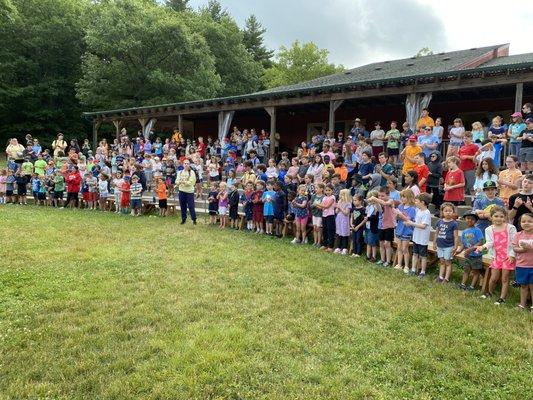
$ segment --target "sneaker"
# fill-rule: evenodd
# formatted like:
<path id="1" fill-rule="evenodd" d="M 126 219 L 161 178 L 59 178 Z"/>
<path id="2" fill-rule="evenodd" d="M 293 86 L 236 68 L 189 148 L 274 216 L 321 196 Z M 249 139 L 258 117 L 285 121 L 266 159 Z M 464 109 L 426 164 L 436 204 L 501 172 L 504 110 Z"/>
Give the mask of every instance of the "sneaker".
<path id="1" fill-rule="evenodd" d="M 424 279 L 426 275 L 425 272 L 420 272 L 418 276 L 418 278 L 423 279 Z"/>
<path id="2" fill-rule="evenodd" d="M 340 248 L 336 248 L 334 251 L 335 254 L 340 254 L 341 253 L 341 249 Z"/>
<path id="3" fill-rule="evenodd" d="M 438 283 L 442 283 L 444 282 L 444 278 L 439 276 L 439 277 L 436 278 L 436 282 Z"/>
<path id="4" fill-rule="evenodd" d="M 303 241 L 304 244 L 307 244 L 308 242 L 308 238 L 306 237 Z"/>
<path id="5" fill-rule="evenodd" d="M 505 303 L 506 301 L 505 299 L 501 298 L 500 298 L 493 304 L 496 305 L 500 305 Z"/>
<path id="6" fill-rule="evenodd" d="M 353 253 L 352 252 L 351 257 L 356 258 L 360 257 L 361 256 L 355 253 Z"/>
<path id="7" fill-rule="evenodd" d="M 458 289 L 462 290 L 466 290 L 467 288 L 467 286 L 465 284 L 461 283 L 457 285 Z"/>
<path id="8" fill-rule="evenodd" d="M 301 242 L 296 238 L 295 238 L 290 242 L 293 244 L 297 244 Z"/>
<path id="9" fill-rule="evenodd" d="M 347 255 L 348 254 L 348 250 L 347 249 L 343 249 L 341 252 L 342 255 Z"/>
<path id="10" fill-rule="evenodd" d="M 410 271 L 408 267 L 404 267 L 403 271 L 405 275 L 409 274 Z"/>
<path id="11" fill-rule="evenodd" d="M 485 293 L 481 296 L 479 296 L 483 299 L 489 299 L 493 296 L 492 295 L 491 293 Z"/>
<path id="12" fill-rule="evenodd" d="M 401 265 L 398 265 L 394 266 L 394 269 L 398 270 L 402 270 L 403 268 L 402 269 Z"/>
<path id="13" fill-rule="evenodd" d="M 381 265 L 386 268 L 390 267 L 390 264 L 387 262 L 385 262 Z"/>
<path id="14" fill-rule="evenodd" d="M 474 291 L 476 290 L 473 286 L 469 286 L 464 290 L 469 291 Z"/>
<path id="15" fill-rule="evenodd" d="M 381 265 L 385 263 L 381 260 L 380 260 L 376 262 L 377 265 Z"/>
<path id="16" fill-rule="evenodd" d="M 416 276 L 417 274 L 415 270 L 410 270 L 408 274 L 410 276 Z"/>

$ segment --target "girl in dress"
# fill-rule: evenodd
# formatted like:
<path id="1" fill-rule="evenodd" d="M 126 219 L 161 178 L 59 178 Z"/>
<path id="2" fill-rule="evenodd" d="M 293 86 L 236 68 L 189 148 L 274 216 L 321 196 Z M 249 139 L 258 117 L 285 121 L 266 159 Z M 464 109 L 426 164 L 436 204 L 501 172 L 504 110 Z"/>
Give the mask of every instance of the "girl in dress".
<path id="1" fill-rule="evenodd" d="M 228 196 L 226 182 L 221 182 L 219 186 L 219 191 L 217 195 L 218 203 L 218 210 L 220 218 L 220 228 L 225 228 L 227 224 L 227 214 L 228 200 Z"/>
<path id="2" fill-rule="evenodd" d="M 264 181 L 256 181 L 256 189 L 252 196 L 252 209 L 253 227 L 257 233 L 263 234 L 263 203 L 262 198 L 265 187 Z"/>
<path id="3" fill-rule="evenodd" d="M 342 189 L 339 193 L 339 200 L 336 205 L 335 209 L 336 213 L 335 226 L 335 232 L 338 237 L 338 246 L 334 252 L 338 254 L 346 255 L 348 252 L 348 245 L 350 233 L 350 217 L 352 201 L 351 195 L 349 189 Z"/>
<path id="4" fill-rule="evenodd" d="M 491 274 L 487 292 L 482 295 L 482 298 L 491 298 L 493 294 L 495 287 L 501 278 L 501 292 L 499 298 L 494 304 L 499 305 L 506 301 L 508 291 L 510 274 L 515 270 L 515 254 L 512 243 L 517 232 L 517 230 L 515 226 L 507 222 L 508 219 L 507 212 L 504 208 L 497 206 L 493 206 L 490 212 L 492 225 L 485 229 L 486 243 L 475 250 L 479 251 L 488 250 L 488 254 L 492 261 L 490 267 Z"/>
<path id="5" fill-rule="evenodd" d="M 307 243 L 306 230 L 308 218 L 308 203 L 307 188 L 305 184 L 298 185 L 298 194 L 296 198 L 291 202 L 295 213 L 295 237 L 291 243 L 295 244 L 302 243 Z"/>

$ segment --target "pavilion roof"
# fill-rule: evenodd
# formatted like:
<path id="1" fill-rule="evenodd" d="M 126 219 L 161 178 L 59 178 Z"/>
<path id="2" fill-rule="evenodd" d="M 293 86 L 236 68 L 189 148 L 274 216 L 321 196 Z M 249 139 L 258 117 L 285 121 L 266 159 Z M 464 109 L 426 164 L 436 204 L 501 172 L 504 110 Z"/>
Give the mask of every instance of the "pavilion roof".
<path id="1" fill-rule="evenodd" d="M 106 117 L 117 114 L 124 113 L 145 114 L 151 110 L 161 108 L 187 109 L 195 107 L 232 104 L 252 100 L 259 100 L 317 93 L 333 92 L 343 90 L 372 87 L 376 85 L 395 86 L 412 85 L 414 81 L 422 83 L 437 78 L 446 79 L 453 75 L 473 76 L 481 73 L 496 74 L 506 70 L 533 69 L 533 53 L 508 56 L 509 44 L 496 45 L 448 52 L 443 52 L 425 56 L 407 58 L 373 63 L 350 69 L 343 72 L 292 85 L 283 86 L 243 95 L 173 103 L 84 113 L 84 116 L 91 118 Z"/>

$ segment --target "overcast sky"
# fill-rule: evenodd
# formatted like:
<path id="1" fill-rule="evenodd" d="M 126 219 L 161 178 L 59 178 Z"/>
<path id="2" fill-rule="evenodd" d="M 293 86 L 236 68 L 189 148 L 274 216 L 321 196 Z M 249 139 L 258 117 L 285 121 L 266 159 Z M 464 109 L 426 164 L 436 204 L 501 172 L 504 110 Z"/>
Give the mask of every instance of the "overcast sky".
<path id="1" fill-rule="evenodd" d="M 533 52 L 533 36 L 530 31 L 533 24 L 533 0 L 313 0 L 219 0 L 242 27 L 249 14 L 255 14 L 266 29 L 265 37 L 267 46 L 276 50 L 281 45 L 289 46 L 296 38 L 302 42 L 313 41 L 320 47 L 330 50 L 330 60 L 349 68 L 373 62 L 413 56 L 422 47 L 428 46 L 435 52 L 457 50 L 510 42 L 510 54 Z M 190 5 L 195 8 L 206 4 L 208 0 L 190 0 Z"/>

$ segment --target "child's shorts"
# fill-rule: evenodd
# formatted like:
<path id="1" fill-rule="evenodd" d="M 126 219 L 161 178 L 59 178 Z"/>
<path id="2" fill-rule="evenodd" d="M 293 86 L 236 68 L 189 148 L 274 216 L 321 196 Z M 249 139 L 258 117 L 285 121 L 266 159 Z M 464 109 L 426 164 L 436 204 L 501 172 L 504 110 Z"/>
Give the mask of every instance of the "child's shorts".
<path id="1" fill-rule="evenodd" d="M 107 198 L 109 194 L 108 192 L 100 192 L 99 197 L 100 200 L 107 200 Z"/>
<path id="2" fill-rule="evenodd" d="M 389 156 L 395 155 L 399 155 L 399 148 L 389 148 L 388 150 L 387 148 L 387 152 Z"/>
<path id="3" fill-rule="evenodd" d="M 313 226 L 318 227 L 322 227 L 322 217 L 312 216 L 312 222 Z"/>
<path id="4" fill-rule="evenodd" d="M 160 199 L 158 203 L 159 203 L 159 208 L 162 209 L 167 209 L 167 199 Z"/>
<path id="5" fill-rule="evenodd" d="M 231 220 L 237 220 L 238 218 L 238 207 L 236 207 L 230 206 L 229 211 L 229 216 Z"/>
<path id="6" fill-rule="evenodd" d="M 533 284 L 533 267 L 519 267 L 517 266 L 515 270 L 515 278 L 517 283 L 521 285 L 529 285 Z"/>
<path id="7" fill-rule="evenodd" d="M 13 196 L 13 190 L 6 190 L 6 196 L 10 197 Z"/>
<path id="8" fill-rule="evenodd" d="M 132 210 L 133 209 L 140 209 L 142 205 L 141 200 L 142 199 L 132 199 L 130 202 Z"/>
<path id="9" fill-rule="evenodd" d="M 264 217 L 266 222 L 269 223 L 273 223 L 274 219 L 274 216 L 272 215 L 265 215 Z"/>
<path id="10" fill-rule="evenodd" d="M 218 210 L 218 214 L 221 216 L 223 216 L 227 215 L 227 207 L 221 206 L 219 206 Z"/>
<path id="11" fill-rule="evenodd" d="M 62 200 L 64 195 L 64 192 L 62 191 L 54 191 L 54 199 L 58 200 Z"/>
<path id="12" fill-rule="evenodd" d="M 413 243 L 413 255 L 417 255 L 421 257 L 427 257 L 428 249 L 428 245 L 424 245 L 415 243 Z"/>
<path id="13" fill-rule="evenodd" d="M 412 239 L 412 235 L 396 235 L 396 238 L 401 241 L 411 241 Z"/>
<path id="14" fill-rule="evenodd" d="M 83 200 L 86 202 L 90 201 L 90 193 L 88 192 L 83 192 L 82 195 Z"/>
<path id="15" fill-rule="evenodd" d="M 274 219 L 279 222 L 283 222 L 285 218 L 285 213 L 283 212 L 276 212 L 274 216 Z"/>
<path id="16" fill-rule="evenodd" d="M 373 233 L 369 228 L 365 229 L 365 243 L 370 246 L 377 246 L 379 241 L 379 237 L 378 233 Z"/>
<path id="17" fill-rule="evenodd" d="M 468 258 L 469 257 L 465 258 L 465 268 L 469 268 L 473 270 L 483 270 L 483 268 L 482 257 L 476 257 Z"/>
<path id="18" fill-rule="evenodd" d="M 215 210 L 210 210 L 209 213 L 210 216 L 214 216 L 218 215 L 218 212 Z"/>
<path id="19" fill-rule="evenodd" d="M 306 217 L 295 217 L 295 222 L 301 225 L 307 225 L 308 217 L 309 216 L 304 216 Z"/>
<path id="20" fill-rule="evenodd" d="M 32 195 L 35 200 L 38 200 L 38 191 L 32 191 Z"/>
<path id="21" fill-rule="evenodd" d="M 392 242 L 394 239 L 394 228 L 390 228 L 386 229 L 379 229 L 378 233 L 380 242 L 381 241 L 388 241 Z"/>
<path id="22" fill-rule="evenodd" d="M 38 200 L 42 201 L 46 200 L 46 193 L 41 192 L 40 191 L 37 195 Z"/>
<path id="23" fill-rule="evenodd" d="M 437 248 L 437 257 L 440 259 L 448 260 L 452 260 L 453 257 L 452 254 L 453 247 L 442 248 L 438 247 Z"/>

